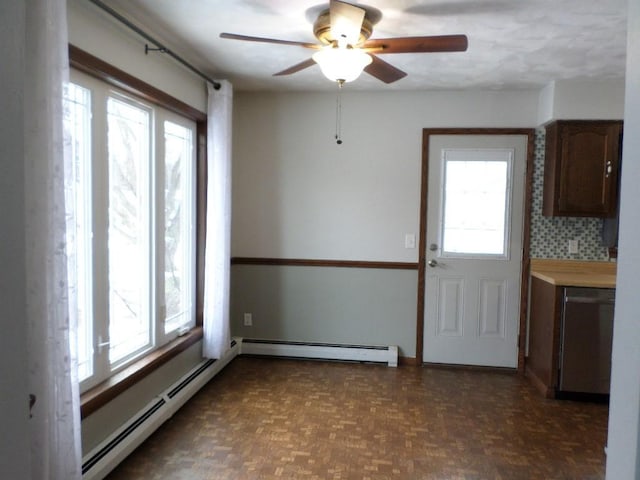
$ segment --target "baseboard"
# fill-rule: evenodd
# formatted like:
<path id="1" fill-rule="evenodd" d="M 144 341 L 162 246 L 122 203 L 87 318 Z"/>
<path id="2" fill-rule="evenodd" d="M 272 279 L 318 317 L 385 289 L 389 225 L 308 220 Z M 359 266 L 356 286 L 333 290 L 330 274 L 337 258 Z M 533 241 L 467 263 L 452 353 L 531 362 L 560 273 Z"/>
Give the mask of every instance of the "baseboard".
<path id="1" fill-rule="evenodd" d="M 483 372 L 498 373 L 510 375 L 516 374 L 518 373 L 517 368 L 505 367 L 489 366 L 475 365 L 459 364 L 437 363 L 425 362 L 421 365 L 428 368 L 447 370 L 456 370 L 476 372 Z"/>
<path id="2" fill-rule="evenodd" d="M 398 367 L 398 346 L 379 346 L 301 342 L 282 341 L 278 340 L 250 339 L 237 339 L 240 344 L 240 354 L 312 359 L 351 361 L 385 363 L 391 367 Z"/>
<path id="3" fill-rule="evenodd" d="M 399 358 L 399 362 L 398 362 L 400 366 L 410 366 L 415 367 L 420 366 L 423 364 L 422 363 L 418 358 L 414 357 L 406 357 L 402 356 L 400 357 Z"/>
<path id="4" fill-rule="evenodd" d="M 527 366 L 525 366 L 525 376 L 539 392 L 547 398 L 555 398 L 555 389 L 549 387 Z"/>

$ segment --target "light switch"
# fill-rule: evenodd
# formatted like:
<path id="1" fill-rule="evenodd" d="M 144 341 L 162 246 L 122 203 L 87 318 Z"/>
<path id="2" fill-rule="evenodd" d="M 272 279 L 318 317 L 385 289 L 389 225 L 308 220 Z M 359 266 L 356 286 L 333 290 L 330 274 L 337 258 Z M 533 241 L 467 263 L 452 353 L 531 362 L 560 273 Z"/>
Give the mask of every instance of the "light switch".
<path id="1" fill-rule="evenodd" d="M 415 234 L 409 233 L 405 235 L 405 248 L 408 249 L 412 249 L 416 247 L 416 239 Z"/>

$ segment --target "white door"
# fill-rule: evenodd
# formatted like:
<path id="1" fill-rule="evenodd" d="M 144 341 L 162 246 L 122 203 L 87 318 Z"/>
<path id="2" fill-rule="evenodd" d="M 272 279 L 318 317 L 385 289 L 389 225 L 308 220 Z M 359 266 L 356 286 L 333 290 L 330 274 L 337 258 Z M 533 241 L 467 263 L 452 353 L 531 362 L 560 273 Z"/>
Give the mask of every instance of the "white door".
<path id="1" fill-rule="evenodd" d="M 423 361 L 431 363 L 459 364 L 517 368 L 518 347 L 524 194 L 527 140 L 527 135 L 431 135 L 429 139 L 426 235 L 426 255 L 424 340 Z"/>

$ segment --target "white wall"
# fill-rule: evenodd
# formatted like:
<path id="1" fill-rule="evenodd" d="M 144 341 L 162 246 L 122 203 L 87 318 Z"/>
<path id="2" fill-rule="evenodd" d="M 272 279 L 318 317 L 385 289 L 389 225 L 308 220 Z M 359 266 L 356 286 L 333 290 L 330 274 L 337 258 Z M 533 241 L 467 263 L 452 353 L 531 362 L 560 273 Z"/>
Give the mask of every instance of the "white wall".
<path id="1" fill-rule="evenodd" d="M 532 127 L 536 126 L 538 95 L 536 91 L 500 92 L 409 92 L 375 93 L 349 92 L 347 85 L 342 97 L 342 145 L 337 145 L 334 137 L 336 95 L 321 93 L 237 93 L 234 100 L 232 256 L 401 262 L 418 262 L 418 248 L 404 248 L 405 233 L 419 234 L 420 186 L 423 127 Z M 416 356 L 417 271 L 236 265 L 232 270 L 232 334 L 246 337 L 315 342 L 398 345 L 402 356 Z M 242 326 L 242 313 L 253 313 L 254 327 Z"/>
<path id="2" fill-rule="evenodd" d="M 625 93 L 625 80 L 589 81 L 584 81 L 559 80 L 551 82 L 541 90 L 538 115 L 538 123 L 542 125 L 552 120 L 563 119 L 622 119 L 624 115 Z"/>
<path id="3" fill-rule="evenodd" d="M 343 94 L 342 117 L 342 145 L 337 145 L 334 138 L 336 97 L 332 94 L 312 93 L 238 93 L 234 100 L 233 193 L 233 214 L 232 255 L 265 257 L 416 262 L 418 258 L 417 249 L 404 249 L 405 233 L 418 234 L 419 218 L 422 129 L 426 127 L 535 127 L 537 120 L 538 91 L 504 92 L 406 92 L 378 93 L 349 92 L 347 85 Z"/>
<path id="4" fill-rule="evenodd" d="M 0 308 L 2 313 L 0 343 L 0 471 L 2 478 L 20 479 L 29 477 L 28 409 L 26 332 L 25 267 L 24 169 L 23 165 L 25 136 L 23 130 L 25 7 L 23 2 L 0 2 L 0 57 L 2 84 L 0 96 L 0 206 Z"/>
<path id="5" fill-rule="evenodd" d="M 640 134 L 640 48 L 640 1 L 629 0 L 629 12 L 626 82 L 627 87 L 625 106 L 625 132 L 623 148 L 618 274 L 614 330 L 607 467 L 606 478 L 611 480 L 640 478 L 640 456 L 637 451 L 640 444 L 640 317 L 637 298 L 640 282 L 640 252 L 637 245 L 640 234 L 640 211 L 637 207 L 638 201 L 638 185 L 640 181 Z"/>
<path id="6" fill-rule="evenodd" d="M 554 118 L 553 107 L 554 109 L 555 91 L 555 82 L 553 81 L 548 83 L 545 87 L 541 89 L 539 96 L 538 111 L 538 124 L 541 125 Z"/>
<path id="7" fill-rule="evenodd" d="M 205 82 L 167 55 L 158 52 L 144 53 L 145 40 L 118 22 L 87 0 L 68 0 L 69 43 L 82 49 L 93 55 L 202 111 L 206 111 L 206 87 Z"/>

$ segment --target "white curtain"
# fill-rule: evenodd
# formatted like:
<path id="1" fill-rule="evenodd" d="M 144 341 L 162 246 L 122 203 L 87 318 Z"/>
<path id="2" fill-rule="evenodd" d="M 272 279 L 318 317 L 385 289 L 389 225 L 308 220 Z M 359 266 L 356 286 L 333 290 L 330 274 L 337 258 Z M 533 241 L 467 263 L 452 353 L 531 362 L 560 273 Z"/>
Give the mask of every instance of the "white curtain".
<path id="1" fill-rule="evenodd" d="M 204 332 L 203 351 L 204 357 L 218 359 L 230 348 L 229 307 L 230 287 L 231 187 L 231 131 L 233 91 L 231 83 L 222 80 L 217 91 L 212 84 L 208 84 L 207 174 L 207 201 L 205 263 L 203 328 Z"/>
<path id="2" fill-rule="evenodd" d="M 80 415 L 77 377 L 75 362 L 75 313 L 72 284 L 67 273 L 67 240 L 67 224 L 74 220 L 65 200 L 72 173 L 69 167 L 69 157 L 65 155 L 63 132 L 63 86 L 68 76 L 66 0 L 29 0 L 26 5 L 24 129 L 25 135 L 25 202 L 26 244 L 28 386 L 32 401 L 29 437 L 31 450 L 31 478 L 41 480 L 72 480 L 81 478 Z"/>

